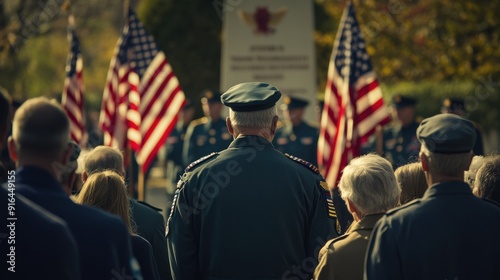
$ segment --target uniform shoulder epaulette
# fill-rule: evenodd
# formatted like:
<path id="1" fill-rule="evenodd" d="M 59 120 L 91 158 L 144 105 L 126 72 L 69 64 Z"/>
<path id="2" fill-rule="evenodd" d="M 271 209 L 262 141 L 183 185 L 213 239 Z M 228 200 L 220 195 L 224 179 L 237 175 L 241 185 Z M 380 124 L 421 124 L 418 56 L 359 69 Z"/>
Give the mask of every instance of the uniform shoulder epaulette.
<path id="1" fill-rule="evenodd" d="M 328 249 L 333 250 L 333 245 L 337 242 L 341 240 L 345 239 L 349 237 L 349 233 L 348 233 L 341 235 L 330 240 L 326 243 Z"/>
<path id="2" fill-rule="evenodd" d="M 500 207 L 500 203 L 498 203 L 498 202 L 491 199 L 486 198 L 482 198 L 482 200 L 490 203 L 495 205 L 496 206 Z"/>
<path id="3" fill-rule="evenodd" d="M 421 199 L 415 199 L 405 204 L 392 209 L 387 211 L 386 214 L 387 215 L 391 215 L 399 211 L 399 210 L 404 209 L 418 203 L 420 203 Z"/>
<path id="4" fill-rule="evenodd" d="M 201 124 L 206 124 L 208 122 L 208 118 L 206 117 L 201 117 L 203 118 L 196 119 L 191 121 L 190 125 L 194 126 L 203 125 Z"/>
<path id="5" fill-rule="evenodd" d="M 141 204 L 142 205 L 146 206 L 156 211 L 160 212 L 164 211 L 163 210 L 152 205 L 147 203 L 147 202 L 137 200 L 137 202 Z"/>
<path id="6" fill-rule="evenodd" d="M 196 166 L 210 158 L 218 154 L 218 152 L 212 152 L 212 153 L 197 160 L 193 162 L 186 167 L 184 171 L 187 172 L 194 168 Z"/>
<path id="7" fill-rule="evenodd" d="M 312 171 L 317 174 L 320 174 L 319 169 L 314 165 L 304 160 L 294 156 L 290 155 L 286 153 L 284 155 L 288 158 L 296 162 L 301 164 L 306 167 Z"/>

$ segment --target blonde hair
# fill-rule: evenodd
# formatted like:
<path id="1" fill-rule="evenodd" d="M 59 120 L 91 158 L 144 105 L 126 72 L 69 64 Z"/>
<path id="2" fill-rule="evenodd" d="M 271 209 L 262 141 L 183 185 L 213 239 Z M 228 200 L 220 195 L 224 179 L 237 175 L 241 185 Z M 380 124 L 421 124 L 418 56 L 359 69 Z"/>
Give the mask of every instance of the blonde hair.
<path id="1" fill-rule="evenodd" d="M 99 208 L 122 218 L 131 234 L 135 233 L 131 220 L 128 194 L 126 188 L 123 178 L 114 171 L 109 170 L 105 170 L 91 174 L 84 184 L 80 193 L 76 198 L 76 203 L 88 205 Z"/>
<path id="2" fill-rule="evenodd" d="M 423 197 L 424 194 L 428 187 L 425 177 L 424 171 L 420 162 L 415 162 L 404 165 L 400 167 L 395 170 L 395 175 L 396 179 L 402 190 L 400 200 L 401 205 L 405 204 L 410 201 L 419 198 Z"/>

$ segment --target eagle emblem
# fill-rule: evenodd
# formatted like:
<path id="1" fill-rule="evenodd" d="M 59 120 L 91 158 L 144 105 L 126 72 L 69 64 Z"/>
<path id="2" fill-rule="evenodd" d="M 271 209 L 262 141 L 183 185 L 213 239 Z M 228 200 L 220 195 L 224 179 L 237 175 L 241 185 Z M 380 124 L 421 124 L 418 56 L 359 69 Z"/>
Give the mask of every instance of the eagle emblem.
<path id="1" fill-rule="evenodd" d="M 281 21 L 284 17 L 287 12 L 287 8 L 282 7 L 271 13 L 268 8 L 269 7 L 257 7 L 255 12 L 251 13 L 239 10 L 238 14 L 241 20 L 248 26 L 253 29 L 254 33 L 259 34 L 268 35 L 273 33 L 276 31 L 275 28 Z"/>

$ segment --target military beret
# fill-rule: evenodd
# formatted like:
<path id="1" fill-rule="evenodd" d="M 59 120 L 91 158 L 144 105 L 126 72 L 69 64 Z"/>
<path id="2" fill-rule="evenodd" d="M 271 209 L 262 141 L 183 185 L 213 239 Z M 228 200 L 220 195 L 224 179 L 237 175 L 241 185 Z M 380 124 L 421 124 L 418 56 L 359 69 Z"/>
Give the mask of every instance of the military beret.
<path id="1" fill-rule="evenodd" d="M 450 112 L 454 111 L 458 109 L 463 110 L 465 110 L 465 104 L 463 100 L 454 98 L 446 98 L 443 102 L 442 111 L 446 112 Z"/>
<path id="2" fill-rule="evenodd" d="M 214 90 L 208 89 L 206 89 L 202 91 L 201 96 L 202 102 L 206 102 L 210 103 L 219 102 L 220 104 L 220 99 L 221 95 L 220 92 Z"/>
<path id="3" fill-rule="evenodd" d="M 234 111 L 242 112 L 253 111 L 258 111 L 270 108 L 274 106 L 281 96 L 281 92 L 275 87 L 269 84 L 260 82 L 248 82 L 236 85 L 227 90 L 221 97 L 222 103 Z"/>
<path id="4" fill-rule="evenodd" d="M 290 96 L 286 96 L 284 100 L 285 109 L 290 109 L 303 108 L 307 106 L 309 102 L 306 100 L 299 98 Z"/>
<path id="5" fill-rule="evenodd" d="M 472 122 L 457 115 L 445 113 L 447 114 L 439 114 L 423 120 L 417 130 L 417 139 L 428 148 L 431 152 L 447 154 L 466 153 L 471 151 L 474 145 L 476 138 L 476 133 L 474 125 Z"/>
<path id="6" fill-rule="evenodd" d="M 415 99 L 410 97 L 404 96 L 398 94 L 393 96 L 391 102 L 393 106 L 397 109 L 403 108 L 409 106 L 415 106 L 416 102 L 416 100 Z"/>

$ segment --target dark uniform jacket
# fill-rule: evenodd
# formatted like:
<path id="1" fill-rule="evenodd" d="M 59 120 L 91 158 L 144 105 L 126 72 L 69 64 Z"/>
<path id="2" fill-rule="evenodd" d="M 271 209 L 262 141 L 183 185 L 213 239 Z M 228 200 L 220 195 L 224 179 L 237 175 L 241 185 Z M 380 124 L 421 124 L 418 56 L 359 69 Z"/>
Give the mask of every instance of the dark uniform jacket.
<path id="1" fill-rule="evenodd" d="M 170 279 L 170 273 L 165 233 L 165 221 L 163 215 L 156 210 L 151 206 L 145 204 L 145 203 L 130 199 L 130 204 L 132 217 L 137 229 L 137 233 L 148 241 L 152 247 L 155 260 L 157 266 L 160 279 Z"/>
<path id="2" fill-rule="evenodd" d="M 432 185 L 426 192 L 422 199 L 418 199 L 389 212 L 377 223 L 367 252 L 366 279 L 382 279 L 386 280 L 395 279 L 441 279 L 500 279 L 500 259 L 499 255 L 500 241 L 500 208 L 498 204 L 475 197 L 467 183 L 460 181 L 452 181 Z"/>
<path id="3" fill-rule="evenodd" d="M 384 215 L 382 214 L 367 215 L 359 221 L 353 223 L 349 229 L 344 235 L 328 241 L 319 254 L 319 262 L 314 275 L 314 280 L 336 280 L 343 279 L 350 280 L 363 279 L 364 262 L 369 239 L 376 222 Z"/>
<path id="4" fill-rule="evenodd" d="M 281 152 L 290 154 L 307 161 L 317 166 L 317 145 L 319 133 L 318 129 L 314 128 L 303 121 L 299 126 L 293 126 L 288 124 L 277 130 L 276 135 L 273 141 L 273 145 Z"/>
<path id="5" fill-rule="evenodd" d="M 130 238 L 127 228 L 121 219 L 98 209 L 74 203 L 62 189 L 58 182 L 47 172 L 36 167 L 28 166 L 16 170 L 16 191 L 65 221 L 74 237 L 77 244 L 80 257 L 80 266 L 82 274 L 82 279 L 96 280 L 101 279 L 109 280 L 117 275 L 135 275 L 137 271 L 133 270 Z"/>
<path id="6" fill-rule="evenodd" d="M 167 227 L 167 236 L 170 262 L 174 279 L 295 279 L 292 277 L 311 277 L 315 267 L 317 253 L 329 237 L 329 209 L 323 187 L 325 183 L 315 167 L 308 168 L 301 164 L 290 159 L 275 149 L 269 141 L 259 136 L 241 136 L 232 142 L 228 149 L 200 160 L 187 167 L 187 171 L 179 182 Z"/>
<path id="7" fill-rule="evenodd" d="M 48 279 L 77 280 L 81 279 L 80 264 L 77 245 L 65 222 L 40 207 L 19 194 L 8 192 L 0 186 L 0 198 L 2 202 L 2 208 L 0 212 L 1 225 L 0 230 L 0 279 Z M 8 210 L 8 203 L 13 199 L 12 208 Z"/>
<path id="8" fill-rule="evenodd" d="M 418 123 L 414 122 L 405 127 L 398 125 L 391 126 L 384 130 L 383 135 L 383 143 L 384 157 L 390 161 L 395 169 L 410 162 L 414 162 L 418 160 L 418 153 L 419 155 L 421 145 L 416 136 L 416 131 L 419 125 Z"/>
<path id="9" fill-rule="evenodd" d="M 185 137 L 183 151 L 183 161 L 186 166 L 190 163 L 213 152 L 217 152 L 226 149 L 233 139 L 233 137 L 228 133 L 225 120 L 222 118 L 215 122 L 208 118 L 204 117 L 193 121 L 192 121 L 188 127 Z"/>

